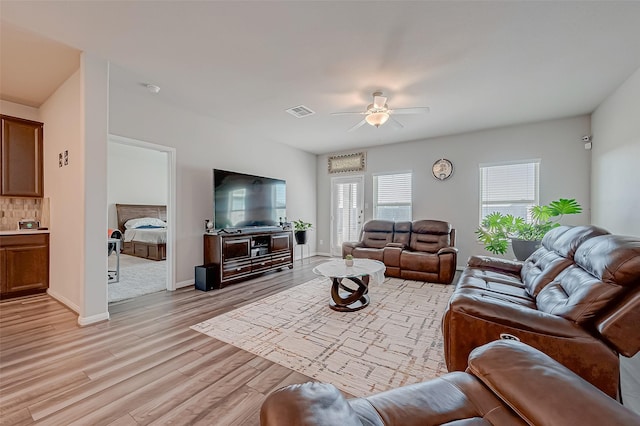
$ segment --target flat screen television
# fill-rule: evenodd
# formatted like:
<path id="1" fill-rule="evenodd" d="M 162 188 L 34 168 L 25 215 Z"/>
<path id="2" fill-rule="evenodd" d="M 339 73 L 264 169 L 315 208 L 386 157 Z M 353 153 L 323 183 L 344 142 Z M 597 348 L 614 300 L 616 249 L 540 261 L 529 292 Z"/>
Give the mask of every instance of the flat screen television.
<path id="1" fill-rule="evenodd" d="M 286 217 L 286 181 L 277 179 L 246 174 L 223 170 L 213 169 L 214 189 L 214 225 L 215 229 L 232 228 L 241 228 L 271 226 L 277 226 Z"/>

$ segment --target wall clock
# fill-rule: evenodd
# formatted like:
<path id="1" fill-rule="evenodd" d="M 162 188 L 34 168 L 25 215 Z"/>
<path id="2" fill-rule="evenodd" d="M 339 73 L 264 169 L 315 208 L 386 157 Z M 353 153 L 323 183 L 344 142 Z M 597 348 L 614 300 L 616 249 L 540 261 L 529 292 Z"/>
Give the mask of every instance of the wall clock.
<path id="1" fill-rule="evenodd" d="M 432 169 L 432 173 L 435 178 L 439 180 L 444 180 L 448 178 L 452 175 L 453 171 L 453 167 L 452 162 L 448 160 L 443 158 L 438 160 L 433 164 Z"/>

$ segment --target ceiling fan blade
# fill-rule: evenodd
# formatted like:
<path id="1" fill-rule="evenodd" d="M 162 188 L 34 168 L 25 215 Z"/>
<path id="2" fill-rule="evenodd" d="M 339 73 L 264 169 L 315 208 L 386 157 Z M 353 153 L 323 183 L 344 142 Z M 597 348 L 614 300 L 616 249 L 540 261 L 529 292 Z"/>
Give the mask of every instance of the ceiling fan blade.
<path id="1" fill-rule="evenodd" d="M 366 120 L 364 119 L 363 119 L 355 125 L 349 129 L 348 128 L 347 132 L 351 132 L 356 130 L 365 124 L 366 124 Z"/>
<path id="2" fill-rule="evenodd" d="M 404 128 L 404 125 L 402 124 L 397 120 L 394 117 L 390 116 L 388 122 L 394 127 L 398 129 L 403 128 Z"/>
<path id="3" fill-rule="evenodd" d="M 367 114 L 367 112 L 334 112 L 329 114 L 334 115 L 350 115 L 354 114 L 363 115 Z"/>
<path id="4" fill-rule="evenodd" d="M 386 105 L 387 97 L 382 96 L 378 95 L 374 95 L 373 106 L 374 108 L 378 109 L 382 109 Z"/>
<path id="5" fill-rule="evenodd" d="M 430 111 L 430 107 L 414 107 L 412 108 L 403 108 L 393 109 L 389 111 L 392 114 L 410 114 L 427 113 Z"/>

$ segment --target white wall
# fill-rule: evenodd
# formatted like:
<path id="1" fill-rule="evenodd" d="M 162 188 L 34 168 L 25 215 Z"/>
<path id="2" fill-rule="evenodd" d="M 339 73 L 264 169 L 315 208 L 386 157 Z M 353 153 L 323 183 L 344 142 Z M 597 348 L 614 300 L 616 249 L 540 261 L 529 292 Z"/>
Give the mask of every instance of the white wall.
<path id="1" fill-rule="evenodd" d="M 108 308 L 107 281 L 108 259 L 106 255 L 107 239 L 107 164 L 108 108 L 109 65 L 107 61 L 84 51 L 81 56 L 81 110 L 80 119 L 83 142 L 84 173 L 81 181 L 84 185 L 82 193 L 84 198 L 84 261 L 83 303 L 78 321 L 81 326 L 109 318 Z"/>
<path id="2" fill-rule="evenodd" d="M 42 121 L 40 118 L 40 113 L 39 109 L 3 100 L 0 100 L 0 114 L 2 114 L 34 121 Z"/>
<path id="3" fill-rule="evenodd" d="M 593 146 L 592 175 L 592 223 L 608 230 L 613 233 L 640 237 L 640 68 L 598 107 L 592 117 Z M 621 356 L 621 385 L 624 404 L 640 414 L 640 352 L 631 359 Z"/>
<path id="4" fill-rule="evenodd" d="M 590 132 L 590 118 L 585 116 L 501 128 L 418 141 L 368 148 L 365 178 L 365 221 L 373 217 L 373 186 L 372 173 L 413 170 L 413 219 L 435 219 L 449 221 L 457 231 L 458 265 L 463 266 L 471 254 L 489 254 L 476 240 L 474 232 L 479 223 L 479 164 L 484 163 L 519 160 L 540 159 L 540 202 L 547 203 L 558 198 L 576 198 L 585 210 L 582 214 L 565 218 L 564 224 L 587 224 L 590 220 L 590 197 L 589 182 L 591 153 L 585 150 L 581 138 Z M 325 244 L 316 246 L 319 252 L 329 253 L 330 219 L 330 176 L 327 171 L 327 156 L 318 156 L 318 215 L 317 238 Z M 452 177 L 444 181 L 437 181 L 431 174 L 432 163 L 441 158 L 452 160 L 455 169 Z"/>
<path id="5" fill-rule="evenodd" d="M 80 118 L 82 114 L 81 99 L 81 84 L 79 69 L 66 81 L 58 89 L 40 108 L 40 116 L 44 124 L 44 181 L 45 197 L 50 198 L 50 284 L 49 293 L 79 313 L 83 304 L 82 298 L 84 282 L 84 194 L 84 152 Z M 69 150 L 69 164 L 60 168 L 58 164 L 58 153 Z"/>
<path id="6" fill-rule="evenodd" d="M 179 285 L 194 280 L 194 266 L 203 263 L 203 234 L 204 220 L 213 217 L 213 178 L 212 169 L 217 168 L 283 179 L 287 180 L 287 217 L 292 218 L 304 218 L 310 222 L 316 223 L 316 156 L 269 140 L 241 125 L 234 125 L 167 104 L 142 88 L 121 87 L 112 82 L 110 89 L 110 117 L 109 130 L 111 134 L 176 148 L 177 180 L 177 191 L 176 279 Z M 310 247 L 313 255 L 315 244 L 314 233 L 311 233 Z"/>
<path id="7" fill-rule="evenodd" d="M 123 144 L 118 142 L 108 141 L 108 163 L 107 167 L 108 183 L 107 200 L 109 216 L 108 221 L 109 228 L 117 228 L 117 216 L 115 204 L 143 204 L 166 205 L 168 194 L 168 159 L 167 153 Z"/>
<path id="8" fill-rule="evenodd" d="M 592 118 L 593 143 L 592 180 L 592 222 L 614 233 L 629 235 L 640 236 L 640 68 L 598 107 Z"/>

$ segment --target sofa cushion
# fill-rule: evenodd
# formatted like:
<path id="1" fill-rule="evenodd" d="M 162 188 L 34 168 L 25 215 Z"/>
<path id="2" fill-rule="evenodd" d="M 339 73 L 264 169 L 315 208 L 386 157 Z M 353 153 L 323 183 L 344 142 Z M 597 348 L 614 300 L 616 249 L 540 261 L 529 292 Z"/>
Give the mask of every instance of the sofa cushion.
<path id="1" fill-rule="evenodd" d="M 534 297 L 562 271 L 572 264 L 575 253 L 579 246 L 587 240 L 596 236 L 608 234 L 606 230 L 593 226 L 560 226 L 549 231 L 543 239 L 541 248 L 536 251 L 524 262 L 521 273 L 521 277 L 529 294 Z"/>
<path id="2" fill-rule="evenodd" d="M 411 238 L 409 246 L 412 250 L 431 253 L 435 253 L 440 249 L 451 245 L 450 235 L 451 231 L 451 225 L 447 222 L 435 220 L 420 220 L 412 222 L 412 227 Z"/>
<path id="3" fill-rule="evenodd" d="M 382 220 L 370 220 L 363 227 L 362 237 L 361 239 L 363 247 L 382 248 L 388 243 L 393 242 L 394 222 Z"/>
<path id="4" fill-rule="evenodd" d="M 504 282 L 483 277 L 476 276 L 472 273 L 467 273 L 465 269 L 459 280 L 458 288 L 476 289 L 476 290 L 521 298 L 527 300 L 532 300 L 522 285 L 518 286 L 516 283 L 510 282 Z"/>
<path id="5" fill-rule="evenodd" d="M 632 237 L 616 235 L 604 235 L 593 238 L 581 245 L 576 252 L 575 261 L 578 265 L 596 277 L 607 283 L 612 283 L 624 287 L 639 287 L 638 275 L 640 270 L 640 240 L 636 237 Z"/>
<path id="6" fill-rule="evenodd" d="M 584 226 L 578 226 L 570 227 L 564 226 L 559 228 L 568 228 L 568 229 L 549 242 L 549 249 L 554 251 L 563 257 L 568 258 L 573 260 L 577 249 L 586 241 L 597 236 L 605 235 L 609 235 L 609 232 L 601 228 L 590 225 L 586 225 Z"/>
<path id="7" fill-rule="evenodd" d="M 458 281 L 458 288 L 470 288 L 520 297 L 529 298 L 520 277 L 519 271 L 520 271 L 523 263 L 484 256 L 471 256 L 468 261 L 467 266 L 462 273 Z"/>
<path id="8" fill-rule="evenodd" d="M 541 247 L 528 258 L 523 265 L 521 273 L 521 278 L 528 294 L 534 297 L 562 271 L 573 263 L 570 259 L 565 258 L 552 251 L 548 251 L 545 247 Z"/>
<path id="9" fill-rule="evenodd" d="M 396 222 L 394 226 L 394 231 L 393 242 L 396 243 L 403 244 L 405 247 L 409 245 L 410 241 L 412 223 L 408 221 L 403 221 L 399 222 Z"/>
<path id="10" fill-rule="evenodd" d="M 352 256 L 355 258 L 360 258 L 376 260 L 383 262 L 384 254 L 384 248 L 377 248 L 357 247 L 352 252 Z"/>
<path id="11" fill-rule="evenodd" d="M 616 302 L 631 287 L 640 285 L 637 274 L 640 269 L 640 241 L 629 237 L 610 235 L 604 235 L 589 239 L 577 248 L 575 258 L 576 264 L 572 265 L 559 274 L 554 281 L 541 290 L 536 299 L 537 307 L 541 311 L 557 315 L 580 324 L 589 322 L 606 308 Z"/>
<path id="12" fill-rule="evenodd" d="M 438 256 L 434 254 L 404 250 L 400 256 L 400 268 L 403 270 L 407 270 L 421 272 L 427 272 L 438 273 L 440 266 L 440 261 Z"/>

